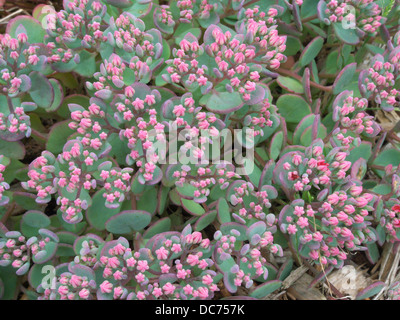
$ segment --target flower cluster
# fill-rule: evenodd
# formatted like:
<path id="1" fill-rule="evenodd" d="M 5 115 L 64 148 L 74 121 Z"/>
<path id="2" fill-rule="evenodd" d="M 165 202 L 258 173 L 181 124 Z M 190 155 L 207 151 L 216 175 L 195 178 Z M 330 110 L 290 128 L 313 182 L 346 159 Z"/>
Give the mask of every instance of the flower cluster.
<path id="1" fill-rule="evenodd" d="M 64 151 L 56 158 L 49 152 L 43 152 L 41 156 L 34 160 L 31 165 L 28 174 L 29 180 L 21 185 L 26 189 L 35 191 L 37 195 L 37 203 L 48 203 L 51 199 L 51 195 L 58 193 L 57 203 L 61 206 L 60 209 L 63 214 L 63 218 L 70 223 L 76 223 L 82 221 L 82 209 L 88 208 L 89 191 L 96 188 L 96 179 L 91 175 L 94 168 L 94 160 L 97 160 L 97 156 L 83 149 L 83 145 L 76 140 L 64 147 Z"/>
<path id="2" fill-rule="evenodd" d="M 223 261 L 230 261 L 226 264 L 232 265 L 229 271 L 225 270 L 221 270 L 225 275 L 233 280 L 232 286 L 237 287 L 243 286 L 246 288 L 250 288 L 253 284 L 253 280 L 262 276 L 266 280 L 268 276 L 268 270 L 266 266 L 266 260 L 261 253 L 264 248 L 275 254 L 279 253 L 281 249 L 280 246 L 273 243 L 273 236 L 271 232 L 266 230 L 266 226 L 263 222 L 257 223 L 257 228 L 262 228 L 256 232 L 252 230 L 247 231 L 249 242 L 241 246 L 240 250 L 237 250 L 237 246 L 235 245 L 241 237 L 241 233 L 236 229 L 232 228 L 229 233 L 224 235 L 221 231 L 217 231 L 214 237 L 217 241 L 216 247 L 217 261 L 225 262 Z M 228 290 L 233 289 L 232 287 L 228 287 Z"/>
<path id="3" fill-rule="evenodd" d="M 392 201 L 392 202 L 388 204 L 388 208 L 384 210 L 383 215 L 380 220 L 380 224 L 384 229 L 386 233 L 387 237 L 390 242 L 395 242 L 400 241 L 400 204 L 396 201 Z"/>
<path id="4" fill-rule="evenodd" d="M 399 45 L 398 48 L 388 52 L 384 55 L 379 54 L 375 56 L 371 62 L 371 67 L 361 72 L 359 78 L 360 91 L 369 99 L 373 100 L 385 110 L 390 111 L 399 106 L 400 95 L 400 91 L 396 89 L 395 83 L 400 74 L 400 56 Z"/>
<path id="5" fill-rule="evenodd" d="M 215 61 L 218 67 L 215 73 L 219 79 L 223 79 L 227 78 L 229 81 L 229 90 L 234 90 L 240 93 L 244 101 L 250 100 L 252 95 L 256 89 L 256 83 L 260 78 L 260 73 L 256 70 L 252 71 L 249 64 L 259 61 L 271 69 L 275 69 L 279 68 L 281 62 L 284 62 L 286 58 L 283 54 L 286 48 L 286 37 L 278 35 L 277 27 L 268 27 L 265 23 L 253 21 L 248 22 L 246 26 L 245 35 L 249 34 L 251 38 L 250 45 L 246 44 L 237 37 L 233 37 L 229 31 L 224 33 L 221 29 L 217 28 L 212 29 L 210 42 L 206 52 L 215 57 Z"/>
<path id="6" fill-rule="evenodd" d="M 255 24 L 253 23 L 261 24 L 265 23 L 267 26 L 271 26 L 276 24 L 277 23 L 277 19 L 276 18 L 279 14 L 278 10 L 275 8 L 271 8 L 266 12 L 260 10 L 259 6 L 255 6 L 254 8 L 249 8 L 247 9 L 243 12 L 245 16 L 247 24 L 248 23 Z"/>
<path id="7" fill-rule="evenodd" d="M 354 1 L 352 0 L 331 0 L 329 1 L 323 0 L 325 5 L 324 13 L 332 23 L 341 22 L 345 22 L 349 24 L 354 24 L 364 32 L 372 35 L 376 33 L 381 25 L 385 20 L 382 16 L 382 11 L 378 4 L 371 0 Z"/>
<path id="8" fill-rule="evenodd" d="M 48 62 L 53 63 L 62 63 L 67 64 L 73 60 L 75 63 L 79 63 L 79 55 L 75 54 L 72 48 L 77 45 L 87 49 L 96 48 L 107 39 L 103 34 L 101 23 L 106 11 L 105 5 L 102 5 L 100 1 L 78 0 L 69 1 L 63 10 L 54 14 L 50 14 L 46 16 L 47 34 L 45 41 L 49 53 Z"/>
<path id="9" fill-rule="evenodd" d="M 305 154 L 298 152 L 290 152 L 279 161 L 279 165 L 283 167 L 284 173 L 276 178 L 276 182 L 280 181 L 284 186 L 296 192 L 302 192 L 325 189 L 334 184 L 342 184 L 346 181 L 347 173 L 351 166 L 351 162 L 346 160 L 347 153 L 338 149 L 334 149 L 327 155 L 324 154 L 323 145 L 321 140 L 316 140 L 308 149 Z"/>
<path id="10" fill-rule="evenodd" d="M 313 208 L 311 204 L 306 205 L 303 200 L 294 200 L 291 205 L 287 205 L 282 211 L 280 215 L 280 223 L 281 231 L 294 236 L 299 242 L 301 253 L 318 264 L 326 265 L 330 264 L 338 268 L 342 266 L 348 255 L 347 251 L 361 250 L 364 243 L 372 242 L 376 240 L 376 236 L 370 227 L 372 218 L 369 212 L 373 210 L 372 204 L 375 200 L 372 194 L 364 193 L 362 187 L 354 185 L 349 188 L 350 189 L 337 191 L 329 195 L 319 208 Z"/>
<path id="11" fill-rule="evenodd" d="M 367 99 L 363 98 L 354 97 L 352 92 L 345 91 L 340 94 L 335 102 L 341 103 L 338 105 L 334 105 L 334 112 L 333 121 L 340 121 L 341 127 L 346 129 L 359 135 L 364 132 L 370 135 L 374 134 L 375 130 L 374 125 L 374 117 L 370 116 L 365 112 L 364 112 L 368 105 Z"/>
<path id="12" fill-rule="evenodd" d="M 21 268 L 24 264 L 29 262 L 30 258 L 29 253 L 29 247 L 27 246 L 26 239 L 22 234 L 18 232 L 19 233 L 5 234 L 6 238 L 1 240 L 0 247 L 1 263 L 3 266 L 11 264 L 13 268 L 17 269 Z M 37 246 L 32 250 L 37 253 Z M 44 244 L 42 243 L 40 247 L 43 248 Z"/>
<path id="13" fill-rule="evenodd" d="M 114 208 L 119 207 L 119 203 L 125 199 L 125 194 L 130 191 L 130 186 L 131 174 L 133 170 L 132 168 L 125 168 L 123 169 L 113 168 L 110 170 L 101 170 L 100 176 L 103 180 L 105 192 L 103 196 L 106 200 L 105 205 L 110 208 Z"/>
<path id="14" fill-rule="evenodd" d="M 89 300 L 93 299 L 96 287 L 96 283 L 92 274 L 94 272 L 87 267 L 81 266 L 77 266 L 73 265 L 69 268 L 74 269 L 78 269 L 76 273 L 66 272 L 62 273 L 57 279 L 55 289 L 48 288 L 44 289 L 43 295 L 39 297 L 39 300 Z"/>
<path id="15" fill-rule="evenodd" d="M 39 229 L 37 236 L 33 236 L 28 239 L 18 231 L 10 231 L 5 233 L 4 237 L 0 238 L 0 265 L 4 267 L 10 265 L 15 269 L 17 275 L 23 275 L 27 273 L 30 267 L 31 260 L 36 263 L 42 263 L 47 261 L 52 258 L 57 248 L 58 238 L 53 232 L 45 229 Z"/>
<path id="16" fill-rule="evenodd" d="M 8 164 L 9 164 L 10 160 L 3 155 L 0 155 L 0 205 L 5 205 L 8 203 L 9 199 L 8 197 L 4 195 L 4 192 L 10 188 L 9 184 L 5 181 L 4 177 L 4 173 Z"/>
<path id="17" fill-rule="evenodd" d="M 100 247 L 104 241 L 99 236 L 89 234 L 84 237 L 80 248 L 75 248 L 76 254 L 77 254 L 74 259 L 75 263 L 90 267 L 93 267 L 97 261 L 97 257 Z"/>
<path id="18" fill-rule="evenodd" d="M 211 249 L 209 240 L 203 238 L 199 231 L 180 236 L 171 234 L 171 236 L 161 234 L 153 238 L 151 249 L 143 248 L 134 252 L 129 248 L 126 239 L 122 238 L 109 243 L 104 248 L 99 261 L 94 269 L 101 268 L 104 280 L 99 287 L 98 295 L 106 299 L 135 299 L 142 300 L 147 298 L 154 299 L 188 299 L 192 298 L 207 299 L 216 291 L 220 291 L 214 282 L 215 272 L 209 270 L 213 263 L 208 257 Z M 138 284 L 138 289 L 133 291 L 125 286 L 131 280 Z"/>
<path id="19" fill-rule="evenodd" d="M 38 47 L 34 45 L 29 45 L 26 33 L 19 33 L 17 37 L 13 38 L 9 35 L 0 35 L 0 45 L 1 73 L 1 79 L 0 83 L 2 92 L 15 97 L 19 92 L 23 92 L 29 90 L 31 84 L 28 77 L 25 75 L 35 66 L 42 62 L 43 64 L 43 57 L 38 56 Z"/>
<path id="20" fill-rule="evenodd" d="M 400 282 L 397 281 L 391 285 L 387 292 L 387 300 L 400 300 Z"/>

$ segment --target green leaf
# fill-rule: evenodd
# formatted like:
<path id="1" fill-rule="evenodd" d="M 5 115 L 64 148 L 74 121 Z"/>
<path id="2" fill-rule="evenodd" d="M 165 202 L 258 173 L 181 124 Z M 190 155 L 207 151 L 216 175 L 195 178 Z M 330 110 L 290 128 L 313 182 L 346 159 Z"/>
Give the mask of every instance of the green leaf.
<path id="1" fill-rule="evenodd" d="M 20 161 L 14 159 L 7 167 L 7 169 L 3 174 L 4 180 L 10 184 L 16 177 L 18 180 L 18 174 L 21 170 L 26 168 L 26 165 L 24 164 Z M 25 181 L 25 177 L 27 176 L 24 176 L 23 181 Z"/>
<path id="2" fill-rule="evenodd" d="M 278 76 L 277 81 L 280 86 L 284 89 L 292 93 L 296 93 L 300 94 L 304 93 L 304 89 L 302 83 L 299 81 L 290 77 Z"/>
<path id="3" fill-rule="evenodd" d="M 315 114 L 310 114 L 308 115 L 302 119 L 295 129 L 294 131 L 292 140 L 294 145 L 296 145 L 300 144 L 302 134 L 303 134 L 308 127 L 312 126 L 313 123 L 315 119 Z"/>
<path id="4" fill-rule="evenodd" d="M 46 145 L 46 149 L 52 153 L 54 154 L 58 154 L 62 152 L 64 144 L 68 141 L 69 136 L 71 136 L 74 132 L 74 130 L 70 129 L 68 125 L 71 121 L 67 120 L 62 122 L 57 123 L 51 127 L 48 137 L 48 140 Z"/>
<path id="5" fill-rule="evenodd" d="M 359 43 L 360 39 L 355 29 L 350 28 L 348 29 L 344 29 L 341 22 L 333 24 L 334 30 L 338 38 L 344 42 L 351 45 L 355 45 Z"/>
<path id="6" fill-rule="evenodd" d="M 11 142 L 0 139 L 0 147 L 1 153 L 12 159 L 23 159 L 25 156 L 25 149 L 24 145 L 20 142 L 19 141 Z"/>
<path id="7" fill-rule="evenodd" d="M 380 255 L 378 247 L 376 243 L 370 243 L 372 244 L 367 244 L 368 251 L 367 249 L 366 254 L 369 261 L 373 264 L 375 264 L 379 261 Z"/>
<path id="8" fill-rule="evenodd" d="M 68 107 L 69 104 L 76 104 L 81 106 L 86 109 L 87 109 L 90 104 L 89 99 L 89 97 L 82 95 L 72 95 L 65 97 L 65 98 L 57 112 L 58 115 L 65 119 L 69 119 L 70 117 L 70 111 Z"/>
<path id="9" fill-rule="evenodd" d="M 333 85 L 333 94 L 338 94 L 343 91 L 347 89 L 349 84 L 353 81 L 353 77 L 356 71 L 357 63 L 351 63 L 343 68 L 341 72 L 337 76 Z"/>
<path id="10" fill-rule="evenodd" d="M 299 39 L 295 37 L 291 36 L 287 36 L 286 44 L 286 48 L 284 52 L 284 55 L 288 56 L 292 56 L 294 55 L 301 50 L 302 46 L 302 45 Z"/>
<path id="11" fill-rule="evenodd" d="M 217 207 L 218 219 L 221 224 L 229 222 L 231 222 L 231 216 L 228 203 L 227 202 L 225 199 L 226 198 L 220 198 L 218 202 Z"/>
<path id="12" fill-rule="evenodd" d="M 204 208 L 199 204 L 192 200 L 184 199 L 182 197 L 181 201 L 182 207 L 189 213 L 196 216 L 200 216 L 204 214 L 205 212 Z"/>
<path id="13" fill-rule="evenodd" d="M 293 259 L 288 259 L 281 267 L 278 274 L 279 278 L 279 280 L 283 281 L 284 280 L 288 277 L 291 272 L 293 268 L 293 263 L 294 263 Z"/>
<path id="14" fill-rule="evenodd" d="M 93 77 L 93 75 L 96 71 L 96 62 L 95 60 L 97 53 L 92 54 L 85 50 L 84 50 L 79 54 L 80 58 L 79 64 L 74 68 L 75 72 L 84 77 Z"/>
<path id="15" fill-rule="evenodd" d="M 103 196 L 104 191 L 100 190 L 93 196 L 92 201 L 92 205 L 87 209 L 86 213 L 86 217 L 89 223 L 96 229 L 101 231 L 105 229 L 105 223 L 113 216 L 119 213 L 120 208 L 116 208 L 112 209 L 106 207 L 105 204 L 106 200 Z"/>
<path id="16" fill-rule="evenodd" d="M 44 248 L 42 249 L 45 254 L 43 255 L 38 256 L 38 254 L 32 256 L 32 260 L 33 262 L 38 264 L 42 264 L 50 260 L 55 254 L 57 250 L 58 245 L 59 244 L 53 241 L 49 241 L 51 242 L 47 242 Z M 42 251 L 39 251 L 39 255 L 41 252 Z"/>
<path id="17" fill-rule="evenodd" d="M 372 284 L 366 288 L 362 290 L 357 294 L 356 299 L 357 300 L 363 300 L 371 297 L 379 293 L 386 285 L 384 282 L 379 281 Z"/>
<path id="18" fill-rule="evenodd" d="M 129 234 L 133 232 L 142 230 L 150 223 L 151 219 L 151 214 L 145 211 L 137 210 L 128 210 L 119 213 L 115 215 L 108 220 L 105 225 L 107 230 L 108 231 L 115 234 Z"/>
<path id="19" fill-rule="evenodd" d="M 276 104 L 278 108 L 278 112 L 284 117 L 286 122 L 291 123 L 298 123 L 306 116 L 311 113 L 311 108 L 304 99 L 299 96 L 292 94 L 285 94 L 279 97 Z"/>
<path id="20" fill-rule="evenodd" d="M 47 110 L 48 112 L 57 110 L 60 106 L 64 97 L 63 90 L 62 86 L 61 86 L 60 82 L 55 79 L 49 79 L 49 81 L 51 84 L 53 88 L 54 95 L 54 99 L 52 104 Z"/>
<path id="21" fill-rule="evenodd" d="M 323 47 L 324 39 L 319 36 L 315 38 L 304 48 L 299 60 L 299 64 L 303 67 L 309 64 L 318 54 L 322 48 Z"/>
<path id="22" fill-rule="evenodd" d="M 307 147 L 308 146 L 310 145 L 313 139 L 312 134 L 312 125 L 305 129 L 300 138 L 300 144 Z M 325 127 L 320 123 L 318 124 L 317 137 L 322 139 L 327 136 L 327 131 Z"/>
<path id="23" fill-rule="evenodd" d="M 200 38 L 201 34 L 201 29 L 199 28 L 193 28 L 187 29 L 187 26 L 184 24 L 179 24 L 177 30 L 176 30 L 174 35 L 175 37 L 175 44 L 177 45 L 181 44 L 180 43 L 188 33 L 190 33 L 198 39 Z"/>
<path id="24" fill-rule="evenodd" d="M 28 275 L 28 279 L 29 283 L 33 288 L 37 289 L 37 288 L 41 283 L 42 285 L 43 278 L 49 275 L 50 268 L 55 267 L 50 263 L 47 263 L 43 264 L 34 264 L 31 268 Z"/>
<path id="25" fill-rule="evenodd" d="M 375 193 L 382 195 L 384 195 L 389 194 L 392 190 L 392 189 L 391 185 L 387 184 L 379 184 L 372 189 L 370 190 L 373 191 Z"/>
<path id="26" fill-rule="evenodd" d="M 204 229 L 208 226 L 215 220 L 217 213 L 217 212 L 218 211 L 214 210 L 202 215 L 197 221 L 194 227 L 194 228 L 196 231 L 200 231 Z"/>
<path id="27" fill-rule="evenodd" d="M 11 266 L 4 267 L 0 267 L 0 299 L 3 300 L 14 300 L 19 292 L 19 290 L 17 290 L 18 282 L 18 278 L 15 273 L 15 269 L 10 265 Z"/>
<path id="28" fill-rule="evenodd" d="M 222 233 L 228 235 L 230 234 L 232 230 L 237 230 L 240 234 L 239 236 L 235 236 L 237 240 L 242 241 L 248 240 L 247 239 L 247 227 L 244 225 L 239 223 L 233 222 L 229 222 L 231 223 L 225 223 L 221 225 L 220 229 Z"/>
<path id="29" fill-rule="evenodd" d="M 176 187 L 176 189 L 177 193 L 182 197 L 186 199 L 193 199 L 194 197 L 194 192 L 198 189 L 192 185 L 188 183 L 185 183 L 181 188 L 180 186 Z"/>
<path id="30" fill-rule="evenodd" d="M 21 223 L 21 231 L 25 236 L 29 238 L 30 237 L 37 236 L 38 234 L 39 229 L 46 228 L 50 225 L 50 218 L 46 215 L 43 213 L 39 211 L 32 210 L 27 212 L 22 216 Z"/>
<path id="31" fill-rule="evenodd" d="M 29 74 L 32 84 L 31 88 L 29 93 L 34 102 L 40 107 L 47 109 L 52 107 L 55 97 L 54 93 L 54 89 L 52 85 L 48 79 L 39 72 L 34 71 Z"/>
<path id="32" fill-rule="evenodd" d="M 243 106 L 243 102 L 239 93 L 235 92 L 231 93 L 227 92 L 218 92 L 211 95 L 205 104 L 207 109 L 212 112 L 220 114 L 227 114 L 239 110 Z"/>
<path id="33" fill-rule="evenodd" d="M 170 231 L 171 225 L 171 219 L 168 217 L 160 219 L 159 220 L 151 225 L 146 231 L 143 235 L 144 240 L 145 239 L 149 239 L 158 234 L 165 232 Z"/>
<path id="34" fill-rule="evenodd" d="M 132 6 L 133 2 L 130 0 L 105 0 L 106 3 L 116 7 L 125 9 L 126 8 L 130 8 Z"/>
<path id="35" fill-rule="evenodd" d="M 392 167 L 397 167 L 400 163 L 400 151 L 396 149 L 386 149 L 381 152 L 377 157 L 374 162 L 374 164 L 380 166 L 384 166 L 384 167 L 390 164 L 394 166 Z M 377 170 L 377 173 L 381 176 L 385 175 L 383 174 L 385 173 L 381 170 Z"/>
<path id="36" fill-rule="evenodd" d="M 17 29 L 21 24 L 25 30 L 24 31 L 28 37 L 28 42 L 32 44 L 37 43 L 43 43 L 43 40 L 46 33 L 41 24 L 35 19 L 29 16 L 19 16 L 9 21 L 6 32 L 12 37 L 15 38 L 17 37 Z"/>
<path id="37" fill-rule="evenodd" d="M 254 223 L 249 227 L 248 228 L 246 234 L 248 240 L 251 241 L 251 239 L 254 237 L 252 236 L 258 235 L 261 237 L 262 237 L 267 228 L 265 223 L 263 221 L 259 221 Z"/>
<path id="38" fill-rule="evenodd" d="M 276 160 L 279 156 L 283 145 L 284 135 L 282 131 L 279 131 L 272 137 L 269 150 L 269 155 L 270 159 Z"/>
<path id="39" fill-rule="evenodd" d="M 346 160 L 352 162 L 353 164 L 358 160 L 361 158 L 366 159 L 364 160 L 368 161 L 372 154 L 372 147 L 371 143 L 363 141 L 358 147 L 356 147 L 350 151 L 350 153 L 346 158 Z"/>
<path id="40" fill-rule="evenodd" d="M 154 214 L 156 211 L 158 203 L 154 200 L 158 198 L 157 197 L 158 190 L 156 187 L 152 187 L 141 195 L 139 200 L 137 202 L 137 209 L 140 210 L 146 211 L 152 214 Z"/>
<path id="41" fill-rule="evenodd" d="M 282 281 L 278 280 L 273 280 L 264 283 L 256 287 L 254 291 L 250 294 L 250 296 L 258 299 L 261 299 L 265 297 L 273 292 L 277 290 L 281 287 L 282 283 Z"/>

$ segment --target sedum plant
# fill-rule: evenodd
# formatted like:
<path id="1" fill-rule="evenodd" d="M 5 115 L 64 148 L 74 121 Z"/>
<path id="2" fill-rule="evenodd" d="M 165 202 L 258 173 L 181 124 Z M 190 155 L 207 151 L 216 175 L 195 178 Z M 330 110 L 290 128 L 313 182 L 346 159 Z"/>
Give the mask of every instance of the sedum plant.
<path id="1" fill-rule="evenodd" d="M 387 244 L 400 245 L 400 157 L 398 124 L 383 126 L 376 112 L 399 112 L 400 71 L 399 1 L 251 0 L 182 0 L 176 1 L 138 0 L 64 0 L 62 11 L 48 10 L 41 4 L 30 15 L 13 18 L 0 38 L 0 299 L 15 299 L 22 294 L 30 299 L 61 300 L 267 299 L 283 288 L 283 281 L 302 263 L 315 273 L 314 285 L 335 269 L 340 269 L 356 255 L 363 255 L 371 266 L 376 264 Z M 398 299 L 398 284 L 374 283 L 360 292 L 356 299 L 367 299 L 385 289 L 387 299 Z"/>

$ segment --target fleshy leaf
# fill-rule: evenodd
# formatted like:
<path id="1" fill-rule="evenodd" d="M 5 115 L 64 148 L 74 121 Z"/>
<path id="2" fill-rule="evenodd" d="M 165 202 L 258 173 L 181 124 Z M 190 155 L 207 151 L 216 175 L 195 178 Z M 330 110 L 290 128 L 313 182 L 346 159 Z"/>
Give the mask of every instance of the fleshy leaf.
<path id="1" fill-rule="evenodd" d="M 107 230 L 108 231 L 115 234 L 129 234 L 133 232 L 142 230 L 150 223 L 151 219 L 151 214 L 145 211 L 135 210 L 126 210 L 128 211 L 123 211 L 112 217 L 107 221 L 105 225 Z"/>

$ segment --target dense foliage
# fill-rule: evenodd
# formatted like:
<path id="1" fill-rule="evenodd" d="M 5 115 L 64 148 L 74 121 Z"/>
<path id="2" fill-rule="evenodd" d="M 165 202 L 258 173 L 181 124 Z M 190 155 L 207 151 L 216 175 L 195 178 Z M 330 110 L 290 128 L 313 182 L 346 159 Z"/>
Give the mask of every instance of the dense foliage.
<path id="1" fill-rule="evenodd" d="M 400 243 L 400 147 L 399 124 L 382 127 L 375 114 L 400 111 L 400 4 L 389 0 L 169 0 L 64 0 L 64 9 L 58 12 L 40 4 L 30 16 L 19 16 L 8 22 L 6 34 L 0 35 L 0 298 L 15 299 L 23 293 L 30 299 L 216 299 L 236 296 L 261 299 L 281 288 L 282 282 L 296 266 L 304 263 L 315 271 L 316 283 L 332 270 L 340 268 L 357 252 L 363 252 L 371 264 L 376 264 L 385 243 Z M 384 282 L 376 282 L 359 294 L 360 299 L 371 297 L 386 287 Z M 400 299 L 397 282 L 387 292 L 387 299 Z"/>

